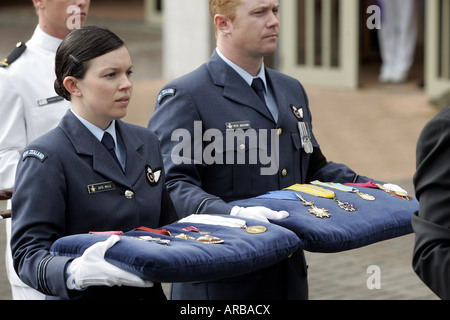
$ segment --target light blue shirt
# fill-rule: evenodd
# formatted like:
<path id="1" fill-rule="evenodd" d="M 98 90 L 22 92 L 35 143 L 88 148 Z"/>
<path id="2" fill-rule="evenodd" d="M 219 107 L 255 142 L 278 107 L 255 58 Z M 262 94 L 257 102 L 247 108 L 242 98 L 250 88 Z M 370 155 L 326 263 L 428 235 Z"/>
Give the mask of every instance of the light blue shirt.
<path id="1" fill-rule="evenodd" d="M 83 118 L 79 115 L 71 108 L 72 113 L 76 116 L 89 131 L 101 142 L 102 139 L 105 132 L 110 133 L 115 143 L 115 152 L 124 171 L 125 169 L 126 158 L 125 153 L 125 148 L 122 139 L 120 139 L 116 133 L 115 120 L 113 120 L 108 128 L 104 131 L 90 122 Z"/>
<path id="2" fill-rule="evenodd" d="M 251 86 L 254 78 L 261 78 L 264 84 L 265 89 L 264 93 L 267 106 L 273 117 L 276 123 L 278 120 L 278 116 L 279 112 L 277 104 L 275 98 L 275 96 L 270 88 L 268 87 L 265 72 L 265 67 L 264 62 L 257 76 L 254 77 L 246 71 L 234 63 L 224 56 L 218 48 L 216 48 L 216 51 L 219 56 L 232 68 L 247 82 L 249 86 Z"/>

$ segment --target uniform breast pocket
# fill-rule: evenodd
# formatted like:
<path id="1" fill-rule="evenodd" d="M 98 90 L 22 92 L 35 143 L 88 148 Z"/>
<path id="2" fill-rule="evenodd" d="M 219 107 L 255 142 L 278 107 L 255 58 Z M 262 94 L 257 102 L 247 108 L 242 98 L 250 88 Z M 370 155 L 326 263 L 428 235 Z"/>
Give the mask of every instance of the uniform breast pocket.
<path id="1" fill-rule="evenodd" d="M 250 129 L 233 135 L 227 134 L 226 156 L 228 165 L 232 161 L 233 186 L 233 196 L 236 198 L 249 198 L 266 192 L 268 186 L 270 175 L 264 173 L 264 168 L 268 168 L 271 164 L 271 148 L 266 144 L 270 141 L 262 141 L 255 130 Z"/>

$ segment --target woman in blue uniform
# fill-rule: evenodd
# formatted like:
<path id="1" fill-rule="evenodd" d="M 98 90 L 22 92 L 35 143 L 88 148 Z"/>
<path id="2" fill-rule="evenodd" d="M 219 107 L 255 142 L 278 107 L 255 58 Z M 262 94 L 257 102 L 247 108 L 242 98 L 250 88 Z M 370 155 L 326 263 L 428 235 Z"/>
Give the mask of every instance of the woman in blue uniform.
<path id="1" fill-rule="evenodd" d="M 123 41 L 106 29 L 95 27 L 84 27 L 70 33 L 58 48 L 55 65 L 56 76 L 55 89 L 59 95 L 72 102 L 72 107 L 63 118 L 57 128 L 33 142 L 26 148 L 18 165 L 13 203 L 11 244 L 15 268 L 24 282 L 51 298 L 64 299 L 114 298 L 119 299 L 165 299 L 161 285 L 145 281 L 106 262 L 103 255 L 120 237 L 113 237 L 88 249 L 83 256 L 74 260 L 64 257 L 52 257 L 49 251 L 54 241 L 65 236 L 96 231 L 128 231 L 140 226 L 157 227 L 170 223 L 177 219 L 171 200 L 165 188 L 165 179 L 160 147 L 156 136 L 147 129 L 119 121 L 126 115 L 133 88 L 131 80 L 132 66 L 130 55 Z"/>

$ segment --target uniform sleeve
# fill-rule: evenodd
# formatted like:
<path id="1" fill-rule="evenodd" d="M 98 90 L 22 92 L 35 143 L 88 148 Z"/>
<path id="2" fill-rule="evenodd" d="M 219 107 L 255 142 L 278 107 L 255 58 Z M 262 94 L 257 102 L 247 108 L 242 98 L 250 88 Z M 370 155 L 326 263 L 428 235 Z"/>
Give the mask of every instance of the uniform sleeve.
<path id="1" fill-rule="evenodd" d="M 61 165 L 57 157 L 48 156 L 42 148 L 31 148 L 24 152 L 24 159 L 19 161 L 15 190 L 12 201 L 12 226 L 11 245 L 14 267 L 21 280 L 33 288 L 47 295 L 63 297 L 68 297 L 68 292 L 65 283 L 65 267 L 70 258 L 54 257 L 49 254 L 52 243 L 65 234 L 65 197 L 66 183 Z"/>
<path id="2" fill-rule="evenodd" d="M 0 180 L 0 190 L 11 188 L 14 186 L 14 182 L 17 164 L 21 153 L 26 146 L 27 141 L 24 111 L 23 100 L 20 94 L 6 70 L 0 68 L 0 95 L 1 99 L 0 106 Z"/>
<path id="3" fill-rule="evenodd" d="M 413 257 L 413 268 L 420 278 L 442 299 L 450 299 L 450 279 L 449 275 L 450 263 L 450 169 L 449 161 L 450 157 L 450 133 L 448 129 L 450 124 L 450 108 L 433 120 L 425 127 L 419 139 L 417 147 L 417 169 L 414 178 L 415 192 L 420 204 L 419 211 L 413 216 L 412 225 L 416 236 Z"/>
<path id="4" fill-rule="evenodd" d="M 216 196 L 202 190 L 202 172 L 205 164 L 196 162 L 191 155 L 195 155 L 195 150 L 203 150 L 202 146 L 196 148 L 194 138 L 194 121 L 201 121 L 196 109 L 195 102 L 190 93 L 176 86 L 170 84 L 162 89 L 155 107 L 154 113 L 149 121 L 148 128 L 156 133 L 160 141 L 166 174 L 166 185 L 180 219 L 192 214 L 210 213 L 223 214 L 229 214 L 232 207 Z M 178 148 L 182 145 L 191 151 L 183 157 L 183 151 Z"/>

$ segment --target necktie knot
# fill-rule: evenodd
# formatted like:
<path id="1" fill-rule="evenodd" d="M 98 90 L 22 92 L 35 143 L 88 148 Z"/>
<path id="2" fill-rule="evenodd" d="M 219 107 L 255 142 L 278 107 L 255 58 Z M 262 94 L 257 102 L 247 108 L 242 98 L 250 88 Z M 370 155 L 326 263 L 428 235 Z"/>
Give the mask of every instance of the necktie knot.
<path id="1" fill-rule="evenodd" d="M 251 86 L 257 93 L 262 92 L 264 92 L 264 84 L 261 78 L 257 77 L 259 78 L 254 78 Z"/>
<path id="2" fill-rule="evenodd" d="M 107 132 L 104 133 L 104 134 L 101 142 L 109 152 L 112 157 L 122 170 L 122 167 L 115 151 L 115 143 L 113 138 L 111 134 Z"/>
<path id="3" fill-rule="evenodd" d="M 251 86 L 264 105 L 267 106 L 264 93 L 264 84 L 261 78 L 257 77 L 259 78 L 254 78 Z"/>
<path id="4" fill-rule="evenodd" d="M 113 138 L 111 134 L 107 132 L 105 132 L 103 136 L 101 143 L 105 146 L 108 151 L 114 150 L 115 148 L 115 143 Z"/>

